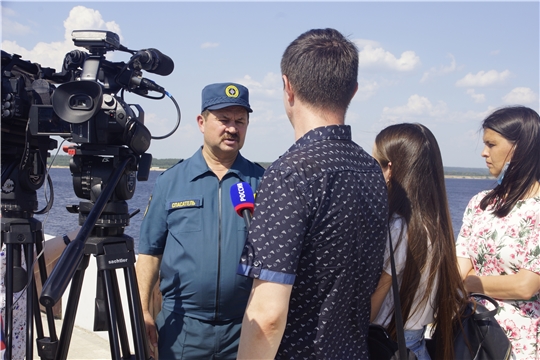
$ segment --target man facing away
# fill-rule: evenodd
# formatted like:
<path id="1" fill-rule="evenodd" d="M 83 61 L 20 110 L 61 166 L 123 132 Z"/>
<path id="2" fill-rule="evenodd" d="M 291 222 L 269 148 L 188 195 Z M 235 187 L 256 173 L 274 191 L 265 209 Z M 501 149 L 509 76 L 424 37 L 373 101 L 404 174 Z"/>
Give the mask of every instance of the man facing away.
<path id="1" fill-rule="evenodd" d="M 387 231 L 387 198 L 386 185 L 379 166 L 373 158 L 351 140 L 351 129 L 344 122 L 346 110 L 357 89 L 358 51 L 354 44 L 334 29 L 315 29 L 302 34 L 287 47 L 281 61 L 285 110 L 295 132 L 296 143 L 268 168 L 258 189 L 254 214 L 246 244 L 241 259 L 238 272 L 255 280 L 243 321 L 238 359 L 369 359 L 366 341 L 370 314 L 370 299 L 380 276 Z"/>
<path id="2" fill-rule="evenodd" d="M 230 188 L 235 183 L 246 182 L 256 189 L 264 171 L 262 167 L 245 159 L 239 152 L 243 145 L 252 110 L 249 104 L 248 89 L 241 85 L 233 83 L 210 84 L 202 90 L 202 112 L 197 117 L 198 126 L 203 135 L 203 145 L 192 157 L 180 162 L 160 175 L 157 180 L 141 228 L 139 252 L 136 269 L 147 333 L 151 347 L 157 345 L 160 359 L 236 359 L 242 318 L 251 287 L 251 280 L 236 274 L 236 270 L 247 233 L 244 220 L 236 214 L 230 198 Z M 149 310 L 150 299 L 159 274 L 162 308 L 155 321 Z"/>

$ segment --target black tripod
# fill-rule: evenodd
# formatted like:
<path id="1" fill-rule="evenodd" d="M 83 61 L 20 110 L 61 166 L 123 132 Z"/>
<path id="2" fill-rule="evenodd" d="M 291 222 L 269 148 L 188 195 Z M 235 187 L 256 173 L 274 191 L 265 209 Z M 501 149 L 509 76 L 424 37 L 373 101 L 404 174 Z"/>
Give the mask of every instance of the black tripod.
<path id="1" fill-rule="evenodd" d="M 43 250 L 42 239 L 41 222 L 33 218 L 23 219 L 12 219 L 2 217 L 2 236 L 6 246 L 6 317 L 5 321 L 6 349 L 6 359 L 12 358 L 13 318 L 13 294 L 25 290 L 26 285 L 29 285 L 26 291 L 26 359 L 33 359 L 33 347 L 32 343 L 33 335 L 33 320 L 35 315 L 37 334 L 37 339 L 43 339 L 44 335 L 37 295 L 37 287 L 32 274 L 33 270 L 32 266 L 34 255 L 34 244 L 38 255 Z M 52 308 L 46 310 L 49 329 L 49 334 L 54 345 L 56 338 Z M 45 260 L 41 256 L 38 260 L 40 274 L 46 274 Z M 21 265 L 21 246 L 24 250 L 27 270 L 23 269 Z M 42 277 L 42 282 L 46 281 Z"/>
<path id="2" fill-rule="evenodd" d="M 134 191 L 135 179 L 136 158 L 128 149 L 114 147 L 110 149 L 112 157 L 96 156 L 96 152 L 103 155 L 103 146 L 93 150 L 89 145 L 83 150 L 77 149 L 78 154 L 73 157 L 70 166 L 74 179 L 74 189 L 79 197 L 95 200 L 90 202 L 81 202 L 77 209 L 81 226 L 77 237 L 68 245 L 43 288 L 40 300 L 41 304 L 49 308 L 59 300 L 71 279 L 71 288 L 57 351 L 55 359 L 66 359 L 73 329 L 85 271 L 88 265 L 90 254 L 96 257 L 98 269 L 98 287 L 96 301 L 94 327 L 94 331 L 107 330 L 109 334 L 110 350 L 113 359 L 133 359 L 130 351 L 116 274 L 116 269 L 123 269 L 125 278 L 133 339 L 135 350 L 135 359 L 150 360 L 137 282 L 134 267 L 135 260 L 133 238 L 123 234 L 124 227 L 128 225 L 130 216 L 125 201 L 118 198 L 124 198 Z M 139 179 L 148 175 L 144 168 L 150 166 L 148 155 L 139 165 Z M 95 191 L 98 186 L 102 191 Z"/>
<path id="3" fill-rule="evenodd" d="M 48 149 L 54 148 L 57 141 L 50 142 L 48 138 L 35 139 L 23 162 L 19 150 L 12 146 L 11 151 L 2 148 L 2 170 L 1 243 L 6 245 L 6 254 L 5 295 L 6 300 L 4 330 L 6 346 L 5 359 L 12 359 L 14 293 L 23 292 L 16 301 L 22 299 L 26 294 L 26 326 L 25 330 L 26 342 L 26 359 L 32 360 L 33 356 L 33 321 L 35 317 L 37 339 L 43 339 L 44 335 L 38 300 L 36 282 L 33 276 L 34 250 L 40 255 L 43 250 L 43 238 L 42 223 L 33 217 L 38 205 L 36 190 L 40 188 L 45 180 L 44 163 Z M 53 312 L 51 308 L 46 310 L 50 339 L 53 349 L 57 339 L 55 329 Z M 42 284 L 46 281 L 46 266 L 44 256 L 39 256 L 38 261 L 39 271 Z M 26 270 L 22 265 L 23 253 L 26 264 Z"/>

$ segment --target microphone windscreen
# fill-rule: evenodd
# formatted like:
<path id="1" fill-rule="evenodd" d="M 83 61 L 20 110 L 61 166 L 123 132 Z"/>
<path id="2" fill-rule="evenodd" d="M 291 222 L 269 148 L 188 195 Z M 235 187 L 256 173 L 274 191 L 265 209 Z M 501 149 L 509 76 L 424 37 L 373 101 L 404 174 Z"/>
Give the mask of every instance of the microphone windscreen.
<path id="1" fill-rule="evenodd" d="M 254 209 L 254 193 L 251 187 L 248 183 L 244 182 L 240 182 L 232 185 L 230 189 L 230 194 L 232 203 L 236 211 L 239 216 L 243 216 L 241 212 L 245 209 L 247 209 L 252 213 Z"/>
<path id="2" fill-rule="evenodd" d="M 156 53 L 158 58 L 158 62 L 159 62 L 157 66 L 152 72 L 159 75 L 166 76 L 172 73 L 174 69 L 174 63 L 172 59 L 158 50 L 153 48 L 148 50 Z"/>

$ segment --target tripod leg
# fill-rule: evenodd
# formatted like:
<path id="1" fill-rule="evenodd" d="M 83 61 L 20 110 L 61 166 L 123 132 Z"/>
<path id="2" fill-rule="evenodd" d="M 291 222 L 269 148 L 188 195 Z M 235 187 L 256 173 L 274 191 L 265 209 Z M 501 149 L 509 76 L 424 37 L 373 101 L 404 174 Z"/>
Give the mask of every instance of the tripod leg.
<path id="1" fill-rule="evenodd" d="M 126 285 L 127 293 L 130 295 L 129 300 L 129 304 L 131 309 L 132 319 L 131 318 L 132 323 L 133 333 L 136 350 L 136 354 L 140 354 L 137 359 L 146 360 L 150 358 L 149 355 L 148 339 L 146 335 L 145 326 L 141 303 L 139 295 L 139 290 L 134 267 L 131 266 L 125 269 L 125 275 L 127 280 Z"/>
<path id="2" fill-rule="evenodd" d="M 27 295 L 26 285 L 29 281 L 28 277 L 28 273 L 23 266 L 21 249 L 26 245 L 26 237 L 27 233 L 22 233 L 14 231 L 10 228 L 9 232 L 2 232 L 2 241 L 5 245 L 5 255 L 6 259 L 5 276 L 5 307 L 4 330 L 6 350 L 5 355 L 5 359 L 11 359 L 22 350 L 26 351 L 28 343 L 32 340 L 26 337 L 28 328 L 32 323 L 24 323 L 24 321 L 28 322 Z M 25 346 L 20 346 L 21 342 L 25 342 Z M 13 341 L 16 334 L 18 341 Z M 16 231 L 21 230 L 16 225 Z M 14 345 L 16 347 L 15 354 L 13 349 Z M 26 317 L 24 314 L 25 310 L 22 309 L 26 309 Z M 14 323 L 17 325 L 15 328 Z"/>
<path id="3" fill-rule="evenodd" d="M 35 284 L 33 276 L 33 270 L 30 265 L 33 264 L 33 257 L 34 253 L 33 244 L 24 244 L 25 256 L 27 267 L 28 278 L 31 279 L 31 283 L 28 289 L 33 292 L 29 294 L 27 290 L 26 315 L 26 360 L 33 360 L 33 332 L 34 298 L 34 294 L 33 289 L 35 288 Z M 40 316 L 39 311 L 35 316 Z"/>
<path id="4" fill-rule="evenodd" d="M 12 344 L 13 318 L 13 275 L 12 271 L 14 267 L 13 256 L 13 251 L 14 247 L 13 244 L 7 243 L 6 246 L 6 270 L 5 285 L 6 289 L 5 302 L 5 342 L 6 346 L 5 359 L 12 359 L 12 350 L 13 342 Z"/>
<path id="5" fill-rule="evenodd" d="M 103 270 L 103 279 L 107 295 L 108 315 L 109 325 L 108 329 L 109 333 L 111 353 L 115 359 L 120 357 L 120 353 L 118 331 L 117 325 L 118 321 L 117 314 L 117 301 L 118 299 L 115 292 L 112 277 L 110 272 L 115 270 Z M 125 338 L 125 323 L 124 328 L 121 332 L 123 340 L 128 338 Z M 129 354 L 129 345 L 125 354 Z M 122 341 L 123 347 L 124 345 L 124 341 Z M 125 351 L 124 346 L 122 351 Z"/>
<path id="6" fill-rule="evenodd" d="M 34 304 L 34 318 L 36 326 L 36 339 L 38 356 L 42 359 L 53 360 L 58 347 L 58 339 L 54 320 L 54 316 L 52 308 L 48 307 L 45 308 L 49 336 L 45 337 L 41 315 L 41 311 L 38 299 L 37 279 L 33 278 L 33 288 L 34 296 L 33 300 Z M 37 232 L 36 245 L 37 262 L 40 276 L 41 286 L 44 284 L 47 278 L 47 273 L 43 242 L 43 233 L 41 230 Z"/>
<path id="7" fill-rule="evenodd" d="M 45 257 L 43 253 L 43 232 L 40 230 L 36 240 L 36 254 L 42 254 L 38 259 L 38 265 L 40 277 L 41 285 L 45 283 L 47 279 L 47 273 Z M 54 319 L 53 309 L 45 306 L 47 322 L 49 331 L 49 337 L 53 343 L 58 340 Z M 40 339 L 44 337 L 43 332 L 39 330 L 40 327 L 38 327 L 38 333 L 37 339 Z M 39 301 L 35 300 L 37 304 L 39 310 Z M 41 323 L 41 317 L 39 317 L 40 321 Z"/>
<path id="8" fill-rule="evenodd" d="M 118 321 L 118 326 L 120 338 L 122 349 L 124 356 L 130 354 L 129 341 L 127 334 L 127 329 L 125 320 L 119 288 L 116 270 L 111 270 L 111 277 L 113 288 L 115 303 L 115 308 L 117 313 Z"/>
<path id="9" fill-rule="evenodd" d="M 124 311 L 122 305 L 122 300 L 120 296 L 120 291 L 118 285 L 118 280 L 116 271 L 112 269 L 111 274 L 111 278 L 113 286 L 114 296 L 116 303 L 116 311 L 118 315 L 118 329 L 120 333 L 120 341 L 122 345 L 122 351 L 124 355 L 130 354 L 129 345 L 129 340 L 127 334 L 126 320 L 124 316 Z"/>
<path id="10" fill-rule="evenodd" d="M 120 295 L 116 273 L 116 269 L 122 268 L 124 271 L 125 282 L 131 322 L 133 341 L 135 348 L 135 359 L 140 360 L 145 360 L 152 359 L 149 354 L 144 322 L 142 314 L 142 308 L 139 295 L 134 267 L 135 259 L 133 248 L 133 239 L 127 236 L 119 238 L 98 238 L 90 239 L 88 243 L 94 245 L 91 249 L 97 254 L 96 258 L 99 272 L 103 274 L 108 302 L 108 309 L 109 329 L 118 329 L 120 333 L 122 343 L 124 356 L 126 357 L 129 350 L 124 314 L 121 304 Z M 117 351 L 118 346 L 116 334 L 113 342 L 111 340 L 111 351 Z"/>
<path id="11" fill-rule="evenodd" d="M 76 313 L 81 292 L 85 270 L 88 266 L 89 260 L 89 255 L 84 255 L 79 266 L 72 279 L 68 302 L 66 308 L 63 324 L 60 337 L 56 359 L 59 360 L 63 360 L 67 359 L 68 352 L 74 326 Z"/>
<path id="12" fill-rule="evenodd" d="M 43 329 L 37 297 L 36 281 L 34 277 L 33 267 L 35 254 L 34 247 L 41 252 L 42 248 L 43 234 L 41 228 L 41 222 L 33 218 L 7 218 L 2 218 L 2 242 L 6 247 L 6 275 L 5 279 L 6 315 L 5 321 L 6 346 L 6 359 L 17 358 L 25 355 L 19 355 L 19 351 L 25 351 L 26 360 L 33 360 L 33 350 L 34 330 L 37 329 L 38 338 L 43 336 Z M 54 352 L 47 343 L 38 343 L 39 355 L 51 360 Z M 45 261 L 42 257 L 38 257 L 41 275 L 45 274 Z M 17 346 L 13 337 L 18 335 L 19 342 L 25 341 L 25 346 Z M 54 334 L 54 319 L 50 330 Z M 22 315 L 22 308 L 26 310 L 26 316 Z M 13 350 L 14 344 L 18 350 Z M 52 355 L 46 356 L 47 351 Z M 21 314 L 16 314 L 19 310 Z M 34 329 L 34 319 L 36 328 Z"/>

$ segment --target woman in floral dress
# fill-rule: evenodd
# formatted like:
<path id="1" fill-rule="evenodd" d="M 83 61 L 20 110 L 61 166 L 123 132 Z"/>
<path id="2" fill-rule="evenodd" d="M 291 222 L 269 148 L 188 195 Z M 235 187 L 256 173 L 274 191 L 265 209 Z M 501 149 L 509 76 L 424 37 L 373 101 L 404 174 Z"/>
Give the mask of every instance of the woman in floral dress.
<path id="1" fill-rule="evenodd" d="M 496 318 L 512 343 L 514 357 L 518 359 L 540 359 L 540 164 L 540 116 L 534 111 L 525 107 L 510 107 L 497 110 L 483 121 L 483 140 L 485 145 L 482 153 L 491 175 L 498 178 L 498 184 L 494 189 L 481 192 L 471 199 L 464 213 L 463 222 L 457 241 L 457 253 L 460 270 L 467 291 L 483 293 L 498 300 L 500 308 Z"/>

